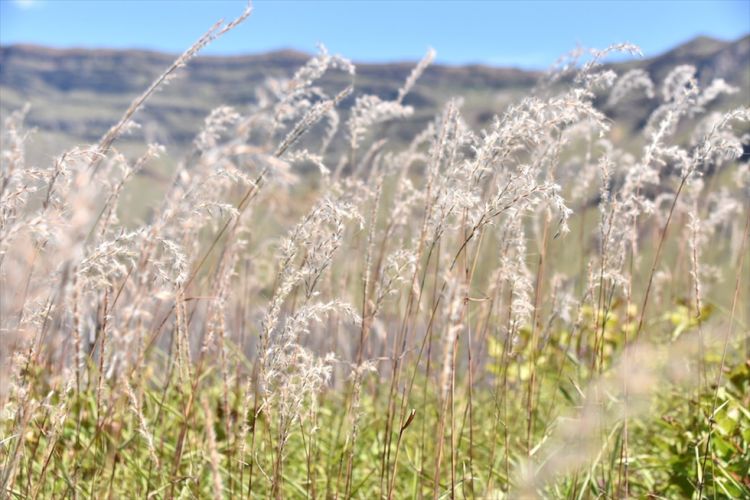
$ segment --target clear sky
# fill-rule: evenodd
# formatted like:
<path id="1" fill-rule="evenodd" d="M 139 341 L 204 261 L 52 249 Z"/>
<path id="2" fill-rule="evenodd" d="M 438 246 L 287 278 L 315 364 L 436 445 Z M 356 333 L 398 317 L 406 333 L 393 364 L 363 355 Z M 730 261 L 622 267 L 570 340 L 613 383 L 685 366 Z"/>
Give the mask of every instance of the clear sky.
<path id="1" fill-rule="evenodd" d="M 283 48 L 313 52 L 320 41 L 332 50 L 356 61 L 417 60 L 430 45 L 438 51 L 438 62 L 456 64 L 475 62 L 536 68 L 545 67 L 577 45 L 600 48 L 613 43 L 627 41 L 640 45 L 646 55 L 657 54 L 700 34 L 730 40 L 750 32 L 750 0 L 614 1 L 425 1 L 322 1 L 304 0 L 271 1 L 255 0 L 252 17 L 239 28 L 208 48 L 205 53 L 220 54 L 254 53 Z M 0 44 L 29 43 L 60 47 L 93 47 L 142 48 L 173 52 L 181 52 L 218 19 L 236 16 L 246 3 L 241 0 L 0 0 Z"/>

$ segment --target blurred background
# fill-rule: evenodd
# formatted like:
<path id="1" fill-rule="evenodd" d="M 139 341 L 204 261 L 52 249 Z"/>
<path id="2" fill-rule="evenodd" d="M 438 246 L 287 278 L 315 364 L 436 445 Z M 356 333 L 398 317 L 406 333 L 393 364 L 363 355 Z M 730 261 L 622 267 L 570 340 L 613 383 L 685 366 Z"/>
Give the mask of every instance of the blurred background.
<path id="1" fill-rule="evenodd" d="M 241 108 L 257 101 L 256 86 L 267 78 L 286 78 L 324 43 L 330 51 L 352 59 L 358 66 L 354 92 L 393 97 L 414 63 L 432 46 L 437 50 L 437 64 L 430 68 L 408 100 L 417 110 L 413 120 L 387 126 L 395 141 L 405 140 L 432 118 L 449 97 L 464 96 L 464 114 L 474 127 L 482 127 L 517 97 L 526 93 L 560 56 L 576 48 L 601 48 L 624 41 L 640 45 L 645 58 L 620 57 L 610 61 L 622 70 L 640 66 L 650 71 L 657 85 L 668 69 L 678 64 L 695 64 L 703 82 L 720 76 L 743 90 L 723 105 L 747 104 L 750 91 L 750 1 L 584 1 L 580 2 L 364 1 L 258 1 L 249 21 L 207 47 L 171 85 L 160 92 L 136 118 L 143 128 L 119 146 L 125 149 L 146 139 L 167 145 L 167 164 L 190 141 L 209 111 L 222 103 Z M 95 141 L 116 121 L 126 107 L 169 63 L 220 18 L 230 19 L 241 13 L 246 1 L 144 1 L 0 0 L 0 116 L 31 103 L 27 123 L 37 129 L 29 154 L 32 161 L 44 161 L 75 144 Z M 628 108 L 620 136 L 633 136 L 657 101 L 643 100 Z M 340 87 L 346 75 L 326 77 L 323 84 Z M 344 111 L 354 100 L 343 102 Z"/>

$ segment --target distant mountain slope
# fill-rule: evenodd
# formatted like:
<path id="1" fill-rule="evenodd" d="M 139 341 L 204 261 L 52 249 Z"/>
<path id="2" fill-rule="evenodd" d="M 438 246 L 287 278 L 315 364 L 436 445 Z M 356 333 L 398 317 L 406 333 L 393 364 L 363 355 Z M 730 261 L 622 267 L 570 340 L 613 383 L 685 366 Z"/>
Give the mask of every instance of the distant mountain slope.
<path id="1" fill-rule="evenodd" d="M 668 72 L 677 65 L 686 64 L 694 65 L 697 69 L 701 83 L 706 83 L 716 78 L 723 78 L 727 81 L 746 89 L 750 82 L 750 34 L 733 42 L 725 42 L 707 37 L 698 37 L 659 56 L 641 61 L 631 61 L 617 65 L 623 69 L 638 67 L 646 69 L 655 81 L 662 81 Z"/>
<path id="2" fill-rule="evenodd" d="M 42 138 L 37 147 L 45 154 L 52 154 L 75 143 L 95 141 L 114 122 L 133 99 L 173 60 L 174 55 L 136 50 L 53 49 L 35 46 L 17 45 L 0 48 L 0 116 L 29 102 L 33 106 L 27 122 L 37 128 Z M 227 104 L 241 107 L 253 101 L 258 84 L 268 77 L 287 77 L 308 59 L 309 55 L 292 51 L 278 51 L 260 55 L 228 57 L 200 57 L 191 62 L 178 79 L 156 95 L 136 120 L 144 126 L 143 133 L 168 145 L 179 147 L 190 141 L 208 112 L 218 105 Z M 436 65 L 430 67 L 408 99 L 419 110 L 410 127 L 421 124 L 435 114 L 450 96 L 465 96 L 464 111 L 473 125 L 481 125 L 534 84 L 541 74 L 537 72 L 475 65 L 458 67 Z M 635 67 L 646 68 L 658 83 L 671 68 L 679 64 L 694 64 L 702 81 L 721 77 L 744 90 L 735 100 L 747 103 L 750 98 L 750 35 L 732 43 L 703 37 L 697 38 L 657 57 L 613 65 L 619 72 Z M 357 93 L 373 93 L 383 97 L 393 96 L 412 68 L 412 63 L 357 64 L 356 89 Z M 333 73 L 323 84 L 340 88 L 347 83 L 346 76 Z M 411 129 L 403 126 L 396 129 L 396 134 L 406 136 Z M 632 112 L 645 114 L 647 109 Z"/>

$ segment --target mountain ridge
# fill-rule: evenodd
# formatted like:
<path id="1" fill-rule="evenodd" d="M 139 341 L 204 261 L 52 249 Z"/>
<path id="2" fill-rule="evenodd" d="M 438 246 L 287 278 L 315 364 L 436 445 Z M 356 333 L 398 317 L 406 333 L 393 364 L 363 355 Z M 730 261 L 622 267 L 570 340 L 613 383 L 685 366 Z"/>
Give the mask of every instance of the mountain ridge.
<path id="1" fill-rule="evenodd" d="M 76 48 L 62 49 L 23 44 L 0 47 L 0 118 L 29 102 L 32 108 L 27 121 L 45 137 L 41 148 L 50 155 L 77 143 L 94 141 L 115 122 L 123 111 L 175 58 L 174 54 L 138 49 L 98 49 Z M 211 109 L 220 105 L 243 106 L 255 101 L 255 88 L 268 77 L 286 78 L 312 56 L 300 51 L 284 49 L 260 54 L 236 55 L 205 55 L 194 58 L 169 87 L 156 94 L 137 118 L 150 138 L 169 145 L 182 146 L 190 141 Z M 429 67 L 407 99 L 417 110 L 411 127 L 397 127 L 396 134 L 406 139 L 414 127 L 428 121 L 450 97 L 465 96 L 465 114 L 473 125 L 482 126 L 511 102 L 527 92 L 544 73 L 540 71 L 476 64 L 459 66 L 436 64 Z M 733 41 L 724 41 L 708 37 L 697 37 L 654 57 L 607 64 L 621 73 L 636 67 L 646 69 L 658 85 L 670 69 L 679 64 L 695 64 L 701 83 L 720 77 L 741 88 L 740 103 L 750 100 L 750 34 Z M 413 61 L 388 63 L 357 63 L 355 91 L 392 99 L 414 65 Z M 328 72 L 321 85 L 340 89 L 349 83 L 349 75 Z"/>
<path id="2" fill-rule="evenodd" d="M 16 43 L 0 45 L 0 57 L 4 50 L 19 50 L 53 54 L 60 56 L 77 54 L 98 55 L 105 55 L 109 56 L 123 53 L 144 54 L 156 56 L 172 61 L 180 54 L 173 52 L 139 47 L 127 48 L 95 47 L 76 46 L 64 47 L 54 47 L 31 43 Z M 653 59 L 673 55 L 678 52 L 705 53 L 719 50 L 727 46 L 750 39 L 750 33 L 735 39 L 723 39 L 705 35 L 698 35 L 674 46 L 665 51 L 645 57 L 644 59 Z M 283 47 L 262 52 L 241 54 L 204 54 L 197 56 L 195 60 L 243 60 L 266 59 L 280 57 L 305 61 L 316 54 L 302 50 Z M 519 65 L 500 65 L 482 62 L 468 62 L 463 64 L 441 63 L 434 63 L 433 66 L 448 68 L 483 67 L 498 69 L 516 69 L 532 72 L 542 72 L 542 69 L 524 68 Z M 388 61 L 353 61 L 358 66 L 411 65 L 415 64 L 417 60 L 399 59 Z"/>

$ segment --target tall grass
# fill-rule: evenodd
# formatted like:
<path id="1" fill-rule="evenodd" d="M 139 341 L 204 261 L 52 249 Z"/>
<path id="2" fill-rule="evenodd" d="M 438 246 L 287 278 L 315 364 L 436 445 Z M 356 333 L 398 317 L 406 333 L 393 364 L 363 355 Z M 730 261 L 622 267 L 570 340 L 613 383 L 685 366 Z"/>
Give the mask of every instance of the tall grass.
<path id="1" fill-rule="evenodd" d="M 748 360 L 750 175 L 747 161 L 738 161 L 747 142 L 748 108 L 723 110 L 719 96 L 736 91 L 720 79 L 702 89 L 691 66 L 680 66 L 656 84 L 642 69 L 618 75 L 600 62 L 610 51 L 638 52 L 628 44 L 576 55 L 480 132 L 462 120 L 460 99 L 455 100 L 403 149 L 390 144 L 381 124 L 413 115 L 405 99 L 435 55 L 430 50 L 392 100 L 357 93 L 353 63 L 324 49 L 288 79 L 267 81 L 244 111 L 223 106 L 210 114 L 147 222 L 120 222 L 129 205 L 121 196 L 126 186 L 164 150 L 157 144 L 144 145 L 141 157 L 127 158 L 117 150 L 117 139 L 133 126 L 139 108 L 207 43 L 243 22 L 249 10 L 227 25 L 217 24 L 181 57 L 138 99 L 97 145 L 78 147 L 40 168 L 25 162 L 24 109 L 12 115 L 4 125 L 0 198 L 0 309 L 3 417 L 0 426 L 0 494 L 4 497 L 418 498 L 617 497 L 738 497 L 750 495 L 750 367 Z M 614 138 L 616 109 L 647 98 L 654 110 L 643 129 L 640 150 L 625 150 Z M 351 75 L 351 86 L 328 92 L 319 81 L 330 70 Z"/>

